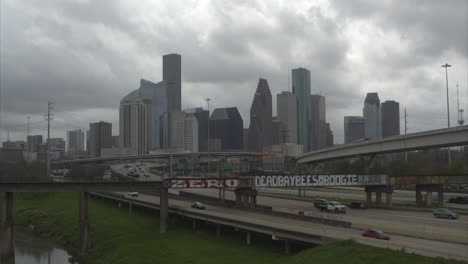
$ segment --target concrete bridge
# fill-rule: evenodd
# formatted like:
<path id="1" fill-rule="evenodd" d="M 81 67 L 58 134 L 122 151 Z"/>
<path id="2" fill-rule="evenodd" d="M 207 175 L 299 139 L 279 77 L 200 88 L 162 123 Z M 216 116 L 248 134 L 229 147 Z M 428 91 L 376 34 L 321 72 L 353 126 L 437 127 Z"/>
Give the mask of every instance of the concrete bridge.
<path id="1" fill-rule="evenodd" d="M 368 140 L 340 145 L 312 152 L 306 153 L 296 157 L 297 163 L 315 163 L 346 158 L 365 156 L 370 156 L 380 154 L 401 152 L 425 149 L 448 147 L 455 146 L 468 145 L 468 125 L 463 126 L 429 131 L 385 138 L 378 140 Z"/>

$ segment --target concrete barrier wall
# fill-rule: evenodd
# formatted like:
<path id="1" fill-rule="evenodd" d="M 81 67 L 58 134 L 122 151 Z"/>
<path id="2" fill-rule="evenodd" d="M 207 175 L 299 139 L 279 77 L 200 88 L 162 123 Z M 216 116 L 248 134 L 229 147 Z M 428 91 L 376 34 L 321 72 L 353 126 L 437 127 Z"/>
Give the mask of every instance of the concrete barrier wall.
<path id="1" fill-rule="evenodd" d="M 300 214 L 300 212 L 289 212 L 279 211 L 279 209 L 272 208 L 271 206 L 267 206 L 257 205 L 257 208 L 243 208 L 239 207 L 238 209 L 247 211 L 256 212 L 256 213 L 260 212 L 265 214 L 279 216 L 308 221 L 316 223 L 324 224 L 334 226 L 347 228 L 351 228 L 352 224 L 351 222 L 347 221 L 338 220 L 312 216 L 308 215 Z M 216 205 L 222 205 L 223 201 L 215 197 L 192 193 L 188 192 L 180 191 L 179 196 L 197 200 L 208 204 L 209 203 Z M 235 206 L 235 201 L 231 200 L 224 200 L 226 206 L 230 208 Z"/>

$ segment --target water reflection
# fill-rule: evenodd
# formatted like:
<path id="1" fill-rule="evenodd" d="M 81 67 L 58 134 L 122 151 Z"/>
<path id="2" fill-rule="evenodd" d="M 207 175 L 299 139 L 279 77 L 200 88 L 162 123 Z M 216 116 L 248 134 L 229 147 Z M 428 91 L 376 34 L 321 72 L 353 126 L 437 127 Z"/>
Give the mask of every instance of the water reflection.
<path id="1" fill-rule="evenodd" d="M 36 237 L 32 234 L 24 230 L 15 230 L 15 264 L 65 264 L 70 262 L 68 260 L 71 256 L 65 251 L 57 247 L 49 241 Z"/>

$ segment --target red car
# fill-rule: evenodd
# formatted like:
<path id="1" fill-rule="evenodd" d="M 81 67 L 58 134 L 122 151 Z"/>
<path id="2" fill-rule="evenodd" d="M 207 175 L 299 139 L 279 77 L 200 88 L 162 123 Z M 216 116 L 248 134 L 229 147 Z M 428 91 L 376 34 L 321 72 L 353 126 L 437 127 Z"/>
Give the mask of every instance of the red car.
<path id="1" fill-rule="evenodd" d="M 390 240 L 390 237 L 383 232 L 384 231 L 374 229 L 370 229 L 361 234 L 363 235 L 361 236 L 367 237 L 379 239 L 386 240 Z"/>

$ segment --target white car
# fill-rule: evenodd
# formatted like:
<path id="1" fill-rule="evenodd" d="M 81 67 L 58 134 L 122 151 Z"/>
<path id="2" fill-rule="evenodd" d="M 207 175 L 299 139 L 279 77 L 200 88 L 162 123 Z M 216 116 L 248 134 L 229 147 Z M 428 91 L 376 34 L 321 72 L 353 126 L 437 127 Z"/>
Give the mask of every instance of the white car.
<path id="1" fill-rule="evenodd" d="M 345 206 L 340 203 L 335 201 L 332 201 L 327 204 L 327 211 L 331 212 L 340 213 L 346 213 L 346 206 Z"/>
<path id="2" fill-rule="evenodd" d="M 138 192 L 131 192 L 127 193 L 127 196 L 132 197 L 138 197 L 139 193 L 138 195 Z"/>

